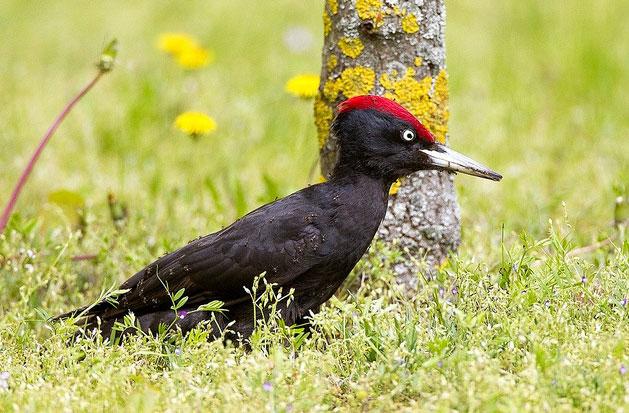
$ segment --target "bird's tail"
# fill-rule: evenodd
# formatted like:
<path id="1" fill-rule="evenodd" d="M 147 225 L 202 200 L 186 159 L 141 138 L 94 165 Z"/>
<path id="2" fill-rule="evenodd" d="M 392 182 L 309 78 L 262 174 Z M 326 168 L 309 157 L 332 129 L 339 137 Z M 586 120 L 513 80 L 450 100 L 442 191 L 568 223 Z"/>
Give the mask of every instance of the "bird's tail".
<path id="1" fill-rule="evenodd" d="M 105 300 L 103 300 L 94 304 L 77 308 L 51 318 L 47 321 L 53 322 L 71 318 L 77 318 L 77 324 L 85 324 L 89 325 L 98 317 L 103 317 L 108 309 L 112 308 L 112 304 Z"/>
<path id="2" fill-rule="evenodd" d="M 124 310 L 117 308 L 118 302 L 116 298 L 120 295 L 130 291 L 125 289 L 119 289 L 115 290 L 112 288 L 102 293 L 100 298 L 95 303 L 72 310 L 56 316 L 49 319 L 50 322 L 58 321 L 69 318 L 77 318 L 77 323 L 89 325 L 98 318 L 104 319 L 115 318 L 125 311 Z"/>
<path id="3" fill-rule="evenodd" d="M 54 322 L 63 320 L 68 318 L 75 317 L 84 312 L 88 309 L 88 306 L 84 306 L 64 313 L 50 318 L 47 320 L 50 322 Z"/>
<path id="4" fill-rule="evenodd" d="M 118 318 L 109 314 L 113 307 L 108 301 L 102 301 L 95 304 L 81 307 L 64 313 L 51 318 L 47 321 L 52 322 L 59 321 L 73 317 L 74 324 L 85 331 L 90 331 L 94 329 L 98 330 L 103 337 L 113 339 L 112 335 L 112 331 Z M 75 336 L 80 336 L 80 329 L 75 334 Z"/>

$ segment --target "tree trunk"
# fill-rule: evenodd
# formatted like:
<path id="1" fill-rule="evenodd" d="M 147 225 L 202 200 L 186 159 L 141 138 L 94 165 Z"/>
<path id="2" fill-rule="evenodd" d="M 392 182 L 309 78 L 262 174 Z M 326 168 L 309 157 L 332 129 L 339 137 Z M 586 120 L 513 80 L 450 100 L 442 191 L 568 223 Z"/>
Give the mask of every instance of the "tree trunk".
<path id="1" fill-rule="evenodd" d="M 336 161 L 337 146 L 335 136 L 329 136 L 329 128 L 337 104 L 344 99 L 363 94 L 383 95 L 400 103 L 420 119 L 442 143 L 446 140 L 448 115 L 447 102 L 448 97 L 444 39 L 445 19 L 445 0 L 327 0 L 323 16 L 325 37 L 322 55 L 321 81 L 314 108 L 320 146 L 322 172 L 327 178 Z M 415 263 L 425 261 L 430 265 L 438 264 L 446 257 L 448 252 L 457 248 L 460 241 L 459 214 L 451 175 L 442 172 L 427 171 L 416 173 L 401 180 L 401 185 L 394 185 L 386 217 L 377 234 L 387 241 L 396 242 L 407 254 L 395 267 L 401 282 L 415 287 L 417 267 Z"/>

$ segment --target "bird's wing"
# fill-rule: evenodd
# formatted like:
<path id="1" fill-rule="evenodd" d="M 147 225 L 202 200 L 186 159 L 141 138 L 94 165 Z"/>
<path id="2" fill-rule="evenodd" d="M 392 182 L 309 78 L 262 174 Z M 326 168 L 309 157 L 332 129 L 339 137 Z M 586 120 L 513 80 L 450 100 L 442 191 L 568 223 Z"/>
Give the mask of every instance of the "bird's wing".
<path id="1" fill-rule="evenodd" d="M 116 316 L 130 309 L 137 313 L 169 308 L 172 304 L 169 295 L 184 287 L 189 305 L 200 304 L 213 300 L 223 300 L 228 306 L 230 302 L 239 302 L 248 297 L 243 287 L 250 287 L 255 277 L 264 272 L 268 282 L 283 285 L 308 270 L 324 262 L 331 253 L 330 243 L 325 243 L 325 234 L 322 230 L 323 211 L 293 196 L 259 208 L 223 230 L 198 239 L 178 250 L 162 257 L 133 276 L 120 287 L 130 291 L 119 297 L 119 303 L 115 309 L 111 307 L 101 315 L 105 317 Z"/>

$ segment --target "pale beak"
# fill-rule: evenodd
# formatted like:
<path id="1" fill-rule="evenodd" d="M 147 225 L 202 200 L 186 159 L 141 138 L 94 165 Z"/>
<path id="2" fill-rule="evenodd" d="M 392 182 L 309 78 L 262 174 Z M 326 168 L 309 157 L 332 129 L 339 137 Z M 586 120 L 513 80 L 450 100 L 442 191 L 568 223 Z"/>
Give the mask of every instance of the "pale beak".
<path id="1" fill-rule="evenodd" d="M 436 169 L 462 173 L 480 177 L 497 181 L 501 180 L 502 176 L 483 165 L 441 144 L 435 143 L 429 148 L 419 150 L 427 156 L 428 160 L 427 164 L 434 167 Z"/>

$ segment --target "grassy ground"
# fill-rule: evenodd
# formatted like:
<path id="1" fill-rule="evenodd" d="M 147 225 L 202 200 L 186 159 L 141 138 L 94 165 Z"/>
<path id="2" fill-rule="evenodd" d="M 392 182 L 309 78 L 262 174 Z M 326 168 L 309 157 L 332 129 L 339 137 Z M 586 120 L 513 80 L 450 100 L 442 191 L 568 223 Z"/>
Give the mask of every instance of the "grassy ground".
<path id="1" fill-rule="evenodd" d="M 253 341 L 251 353 L 204 340 L 204 332 L 162 341 L 138 336 L 122 348 L 87 339 L 69 347 L 70 326 L 45 326 L 42 312 L 55 313 L 95 299 L 101 290 L 121 281 L 156 256 L 202 234 L 214 231 L 254 206 L 307 185 L 317 149 L 310 101 L 297 101 L 283 92 L 284 81 L 294 74 L 319 70 L 320 2 L 203 2 L 199 0 L 168 4 L 149 2 L 2 2 L 0 94 L 3 108 L 0 112 L 0 200 L 3 204 L 37 139 L 67 99 L 90 77 L 91 63 L 110 36 L 121 41 L 120 65 L 78 106 L 47 149 L 27 187 L 9 231 L 0 237 L 0 411 L 185 411 L 189 409 L 219 411 L 429 410 L 486 411 L 626 411 L 629 407 L 629 309 L 629 253 L 612 224 L 615 198 L 629 182 L 629 27 L 622 16 L 629 15 L 629 3 L 610 0 L 497 2 L 448 0 L 448 60 L 451 84 L 451 145 L 506 175 L 499 185 L 461 176 L 457 181 L 463 215 L 464 245 L 434 279 L 421 279 L 422 289 L 412 298 L 403 297 L 392 282 L 389 261 L 397 252 L 378 244 L 353 274 L 361 288 L 332 301 L 318 317 L 312 338 L 301 341 L 263 327 Z M 216 63 L 201 71 L 186 73 L 154 48 L 155 38 L 164 31 L 187 31 L 215 50 Z M 195 142 L 171 128 L 176 115 L 187 109 L 204 110 L 217 119 L 218 132 Z M 68 189 L 85 199 L 84 237 L 78 238 L 76 218 L 48 199 L 51 192 Z M 291 26 L 303 26 L 314 33 L 314 43 L 302 55 L 289 52 L 282 37 Z M 128 207 L 128 219 L 116 230 L 108 213 L 107 194 L 111 192 Z M 574 248 L 589 245 L 610 235 L 616 245 L 574 257 L 565 254 Z M 97 253 L 96 261 L 72 262 L 72 255 Z"/>

